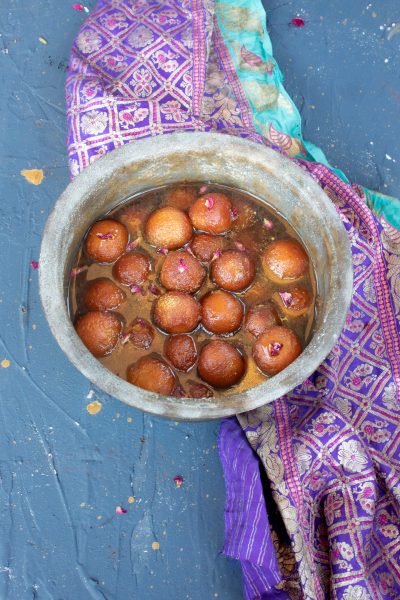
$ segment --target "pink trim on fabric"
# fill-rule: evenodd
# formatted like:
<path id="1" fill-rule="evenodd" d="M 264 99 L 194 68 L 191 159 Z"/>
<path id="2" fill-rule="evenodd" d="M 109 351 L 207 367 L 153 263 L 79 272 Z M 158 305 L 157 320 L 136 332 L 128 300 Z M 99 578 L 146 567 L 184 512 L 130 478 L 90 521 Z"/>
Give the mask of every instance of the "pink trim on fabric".
<path id="1" fill-rule="evenodd" d="M 206 47 L 205 18 L 204 9 L 202 0 L 192 0 L 192 16 L 193 60 L 193 92 L 192 101 L 193 113 L 195 117 L 199 117 L 201 112 L 201 106 L 205 88 L 206 66 L 207 59 L 206 52 Z"/>

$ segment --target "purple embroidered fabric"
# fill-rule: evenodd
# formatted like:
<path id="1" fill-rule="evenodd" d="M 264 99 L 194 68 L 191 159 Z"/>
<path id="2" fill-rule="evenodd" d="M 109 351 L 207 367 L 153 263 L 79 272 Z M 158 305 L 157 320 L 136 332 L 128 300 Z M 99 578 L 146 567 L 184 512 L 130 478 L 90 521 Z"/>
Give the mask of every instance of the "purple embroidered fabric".
<path id="1" fill-rule="evenodd" d="M 292 393 L 265 407 L 222 422 L 219 443 L 227 490 L 225 554 L 242 561 L 245 599 L 254 600 L 277 598 L 365 600 L 400 598 L 400 402 L 399 328 L 400 296 L 400 233 L 382 220 L 378 222 L 366 205 L 360 188 L 343 183 L 327 167 L 299 160 L 298 165 L 314 177 L 334 203 L 351 240 L 354 270 L 354 290 L 352 302 L 340 339 L 319 369 Z M 176 131 L 213 130 L 245 137 L 268 144 L 253 128 L 251 111 L 221 35 L 210 0 L 101 0 L 81 29 L 72 49 L 66 88 L 67 102 L 69 163 L 72 177 L 108 151 L 137 139 Z"/>

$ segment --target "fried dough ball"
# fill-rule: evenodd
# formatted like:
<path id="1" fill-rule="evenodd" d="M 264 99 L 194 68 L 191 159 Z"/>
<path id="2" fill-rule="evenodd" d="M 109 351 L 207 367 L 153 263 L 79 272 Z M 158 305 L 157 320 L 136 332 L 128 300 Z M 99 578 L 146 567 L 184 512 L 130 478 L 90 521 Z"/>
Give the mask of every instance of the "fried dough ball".
<path id="1" fill-rule="evenodd" d="M 174 188 L 167 191 L 165 197 L 165 202 L 168 206 L 172 206 L 181 210 L 187 210 L 193 204 L 196 199 L 198 194 L 197 194 L 196 190 L 191 187 L 185 186 L 181 186 Z"/>
<path id="2" fill-rule="evenodd" d="M 197 349 L 194 340 L 189 335 L 183 334 L 168 337 L 164 345 L 164 351 L 165 355 L 175 368 L 181 371 L 188 371 L 195 363 L 197 359 Z"/>
<path id="3" fill-rule="evenodd" d="M 214 396 L 213 390 L 206 385 L 195 380 L 188 380 L 187 385 L 187 396 L 191 398 L 210 398 Z"/>
<path id="4" fill-rule="evenodd" d="M 237 349 L 227 342 L 222 340 L 216 340 L 208 343 L 201 349 L 198 362 L 198 372 L 201 378 L 212 386 L 220 388 L 227 388 L 237 383 L 241 378 L 245 371 L 245 361 L 243 357 Z"/>
<path id="5" fill-rule="evenodd" d="M 137 236 L 141 233 L 143 225 L 151 211 L 151 207 L 145 202 L 140 201 L 136 202 L 134 201 L 133 203 L 127 206 L 122 208 L 116 215 L 119 220 L 131 231 L 133 235 Z"/>
<path id="6" fill-rule="evenodd" d="M 234 200 L 232 203 L 232 215 L 233 217 L 232 230 L 237 231 L 241 231 L 250 227 L 256 222 L 257 218 L 257 214 L 256 210 L 252 206 L 245 202 L 238 200 Z"/>
<path id="7" fill-rule="evenodd" d="M 276 310 L 274 307 L 267 305 L 261 305 L 250 308 L 245 315 L 244 326 L 245 331 L 249 333 L 256 338 L 257 338 L 267 329 L 280 324 L 280 320 Z"/>
<path id="8" fill-rule="evenodd" d="M 147 279 L 151 269 L 151 263 L 149 257 L 139 252 L 131 252 L 120 257 L 113 267 L 113 276 L 122 284 L 127 286 L 138 285 L 142 283 Z"/>
<path id="9" fill-rule="evenodd" d="M 164 395 L 171 395 L 175 386 L 175 377 L 171 369 L 161 358 L 156 355 L 148 355 L 141 358 L 135 363 L 129 366 L 127 370 L 127 378 L 128 382 L 146 390 Z"/>
<path id="10" fill-rule="evenodd" d="M 162 330 L 171 334 L 188 333 L 196 329 L 201 319 L 201 307 L 197 300 L 188 294 L 178 291 L 172 291 L 164 294 L 156 300 L 154 310 L 154 323 Z"/>
<path id="11" fill-rule="evenodd" d="M 272 242 L 265 249 L 262 256 L 262 263 L 265 274 L 272 280 L 279 283 L 283 283 L 289 280 L 294 280 L 299 278 L 306 274 L 309 266 L 309 259 L 303 247 L 297 240 L 291 239 L 285 239 Z"/>
<path id="12" fill-rule="evenodd" d="M 113 313 L 97 311 L 91 311 L 78 318 L 75 327 L 77 333 L 90 352 L 96 357 L 100 357 L 105 356 L 111 353 L 117 344 L 122 328 L 122 324 L 119 318 Z"/>
<path id="13" fill-rule="evenodd" d="M 211 276 L 214 282 L 220 287 L 227 290 L 235 292 L 241 291 L 249 287 L 254 279 L 256 270 L 254 261 L 246 252 L 242 252 L 238 250 L 230 250 L 222 252 L 221 256 L 214 261 L 211 268 Z"/>
<path id="14" fill-rule="evenodd" d="M 215 334 L 229 334 L 235 332 L 240 328 L 243 316 L 243 305 L 234 295 L 222 290 L 217 290 L 209 293 L 201 299 L 202 315 L 202 325 L 208 331 Z"/>
<path id="15" fill-rule="evenodd" d="M 301 354 L 302 350 L 301 342 L 296 334 L 288 328 L 283 326 L 274 326 L 263 333 L 255 343 L 253 347 L 253 357 L 260 370 L 266 374 L 271 376 L 276 374 L 283 370 L 297 358 Z"/>
<path id="16" fill-rule="evenodd" d="M 177 249 L 181 247 L 191 240 L 192 236 L 192 226 L 187 214 L 178 208 L 167 206 L 156 210 L 151 214 L 145 225 L 145 232 L 148 242 L 157 247 L 172 250 Z"/>
<path id="17" fill-rule="evenodd" d="M 206 271 L 199 261 L 187 251 L 180 250 L 175 252 L 168 254 L 165 259 L 161 268 L 160 275 L 160 283 L 168 290 L 178 290 L 189 293 L 194 293 L 200 288 L 206 275 Z"/>
<path id="18" fill-rule="evenodd" d="M 190 247 L 193 253 L 200 261 L 205 262 L 209 262 L 213 259 L 215 255 L 221 252 L 224 244 L 224 239 L 219 236 L 215 236 L 208 234 L 198 234 L 194 236 L 194 237 Z"/>
<path id="19" fill-rule="evenodd" d="M 113 219 L 104 219 L 93 224 L 89 230 L 85 240 L 84 246 L 86 254 L 94 261 L 100 263 L 112 263 L 122 255 L 125 250 L 129 238 L 128 231 L 124 225 Z"/>
<path id="20" fill-rule="evenodd" d="M 154 329 L 150 323 L 145 319 L 138 317 L 137 316 L 127 328 L 123 339 L 123 343 L 130 342 L 135 347 L 139 349 L 147 349 L 151 346 L 154 339 L 155 333 Z"/>
<path id="21" fill-rule="evenodd" d="M 210 192 L 199 197 L 189 210 L 189 215 L 194 227 L 199 230 L 214 234 L 220 234 L 229 230 L 232 222 L 231 208 L 232 208 L 231 202 L 225 194 L 216 192 Z"/>
<path id="22" fill-rule="evenodd" d="M 279 308 L 284 314 L 290 317 L 298 317 L 303 315 L 307 312 L 311 305 L 312 299 L 310 294 L 306 288 L 300 287 L 296 287 L 289 291 L 279 292 L 275 292 L 272 297 Z"/>
<path id="23" fill-rule="evenodd" d="M 83 295 L 83 302 L 87 309 L 91 311 L 102 310 L 116 310 L 126 299 L 126 295 L 112 280 L 105 278 L 99 278 L 94 280 L 89 281 L 86 286 Z"/>

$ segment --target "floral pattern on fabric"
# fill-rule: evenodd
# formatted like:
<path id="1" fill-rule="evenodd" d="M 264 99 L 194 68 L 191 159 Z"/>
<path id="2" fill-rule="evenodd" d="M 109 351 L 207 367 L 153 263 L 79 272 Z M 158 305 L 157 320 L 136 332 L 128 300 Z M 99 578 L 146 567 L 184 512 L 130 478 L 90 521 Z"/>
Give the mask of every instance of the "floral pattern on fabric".
<path id="1" fill-rule="evenodd" d="M 335 205 L 351 240 L 354 272 L 353 298 L 340 339 L 317 371 L 290 394 L 274 403 L 238 417 L 249 442 L 263 464 L 271 487 L 271 497 L 284 524 L 285 534 L 264 524 L 264 529 L 240 540 L 239 549 L 227 540 L 226 547 L 235 547 L 235 557 L 243 559 L 246 600 L 267 597 L 270 592 L 279 598 L 357 600 L 399 598 L 400 524 L 399 517 L 400 491 L 400 406 L 399 397 L 400 233 L 381 216 L 379 223 L 369 210 L 364 190 L 358 186 L 350 187 L 321 164 L 297 161 L 318 182 Z M 67 87 L 68 141 L 70 170 L 73 177 L 108 151 L 140 138 L 177 131 L 220 131 L 266 144 L 289 156 L 310 154 L 311 146 L 302 140 L 295 107 L 286 94 L 256 2 L 250 8 L 241 0 L 241 6 L 215 1 L 218 18 L 213 14 L 214 3 L 200 0 L 101 0 L 81 29 L 71 53 Z M 271 568 L 277 558 L 280 581 L 271 580 Z M 253 500 L 260 511 L 264 501 L 260 490 Z M 239 426 L 236 419 L 230 419 L 230 437 Z M 238 42 L 235 36 L 246 30 L 246 44 Z M 259 555 L 261 546 L 264 558 L 261 565 L 251 557 Z M 224 475 L 229 478 L 233 463 L 227 462 Z M 244 79 L 259 78 L 253 89 Z M 241 521 L 252 521 L 252 514 L 245 514 Z M 252 469 L 255 485 L 258 471 Z"/>

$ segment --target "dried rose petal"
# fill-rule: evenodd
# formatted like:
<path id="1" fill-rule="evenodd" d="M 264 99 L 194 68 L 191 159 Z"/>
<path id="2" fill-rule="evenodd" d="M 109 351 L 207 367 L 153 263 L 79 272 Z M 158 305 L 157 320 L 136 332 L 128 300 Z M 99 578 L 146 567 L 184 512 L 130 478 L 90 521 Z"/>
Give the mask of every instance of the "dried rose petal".
<path id="1" fill-rule="evenodd" d="M 239 214 L 238 210 L 234 207 L 233 207 L 230 212 L 231 212 L 231 217 L 233 221 L 237 219 L 239 215 Z"/>
<path id="2" fill-rule="evenodd" d="M 273 342 L 275 343 L 268 344 L 268 352 L 271 357 L 274 356 L 278 356 L 282 347 L 284 345 L 278 342 Z"/>
<path id="3" fill-rule="evenodd" d="M 165 256 L 168 254 L 168 249 L 163 247 L 157 249 L 157 253 L 162 255 Z"/>
<path id="4" fill-rule="evenodd" d="M 186 246 L 185 250 L 190 254 L 195 257 L 195 255 L 192 250 L 190 246 Z"/>
<path id="5" fill-rule="evenodd" d="M 101 233 L 96 233 L 96 236 L 101 239 L 113 239 L 114 236 L 112 231 L 103 234 Z"/>
<path id="6" fill-rule="evenodd" d="M 273 222 L 266 218 L 264 218 L 263 221 L 263 227 L 268 230 L 271 230 L 275 227 L 274 226 Z"/>
<path id="7" fill-rule="evenodd" d="M 280 296 L 285 307 L 289 307 L 292 305 L 293 301 L 293 296 L 291 293 L 287 292 L 279 292 L 279 296 Z"/>
<path id="8" fill-rule="evenodd" d="M 305 21 L 301 18 L 300 17 L 296 17 L 291 20 L 291 24 L 295 26 L 296 27 L 302 27 L 305 25 Z"/>
<path id="9" fill-rule="evenodd" d="M 149 285 L 148 289 L 153 295 L 157 296 L 161 295 L 161 290 L 153 283 Z"/>
<path id="10" fill-rule="evenodd" d="M 129 288 L 132 293 L 145 295 L 145 291 L 143 287 L 139 285 L 133 285 L 129 286 Z"/>
<path id="11" fill-rule="evenodd" d="M 138 237 L 137 239 L 127 244 L 126 248 L 126 252 L 129 252 L 133 250 L 138 246 L 140 240 Z"/>
<path id="12" fill-rule="evenodd" d="M 211 259 L 211 262 L 221 257 L 222 253 L 219 249 L 215 251 Z"/>
<path id="13" fill-rule="evenodd" d="M 210 196 L 208 196 L 205 200 L 205 205 L 209 210 L 213 208 L 214 204 L 214 199 Z"/>
<path id="14" fill-rule="evenodd" d="M 130 340 L 131 334 L 132 333 L 128 333 L 122 336 L 124 337 L 121 338 L 121 342 L 123 346 L 124 345 Z"/>
<path id="15" fill-rule="evenodd" d="M 206 193 L 206 192 L 208 188 L 208 186 L 206 185 L 202 185 L 199 190 L 199 193 L 202 194 Z"/>
<path id="16" fill-rule="evenodd" d="M 176 475 L 173 479 L 175 483 L 176 487 L 177 488 L 181 488 L 183 484 L 184 479 L 183 478 L 181 475 Z"/>
<path id="17" fill-rule="evenodd" d="M 119 514 L 125 514 L 127 513 L 127 509 L 126 509 L 121 506 L 117 506 L 115 510 L 116 513 Z"/>
<path id="18" fill-rule="evenodd" d="M 73 268 L 71 271 L 70 275 L 71 277 L 75 277 L 86 270 L 87 270 L 88 267 L 86 266 L 79 266 L 81 267 Z"/>
<path id="19" fill-rule="evenodd" d="M 32 260 L 31 263 L 32 268 L 36 270 L 37 269 L 39 268 L 39 262 Z"/>
<path id="20" fill-rule="evenodd" d="M 240 252 L 241 251 L 246 251 L 246 249 L 244 245 L 239 241 L 235 240 L 234 243 L 234 244 Z"/>
<path id="21" fill-rule="evenodd" d="M 185 259 L 180 258 L 179 261 L 178 270 L 181 274 L 182 273 L 188 269 L 188 267 L 184 260 Z"/>
<path id="22" fill-rule="evenodd" d="M 172 395 L 178 398 L 181 398 L 186 397 L 186 393 L 183 387 L 179 384 L 177 384 L 174 389 L 172 393 Z"/>

